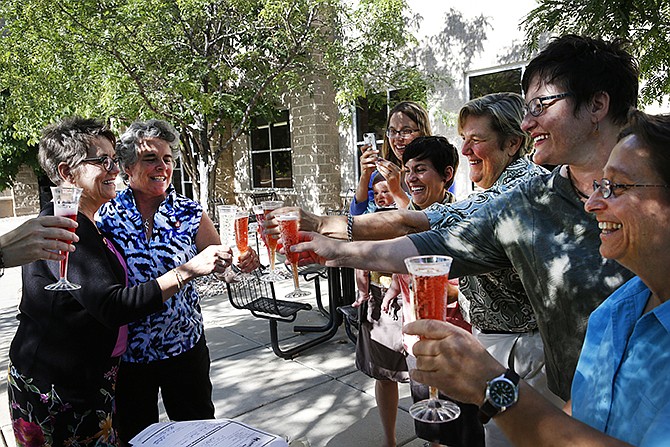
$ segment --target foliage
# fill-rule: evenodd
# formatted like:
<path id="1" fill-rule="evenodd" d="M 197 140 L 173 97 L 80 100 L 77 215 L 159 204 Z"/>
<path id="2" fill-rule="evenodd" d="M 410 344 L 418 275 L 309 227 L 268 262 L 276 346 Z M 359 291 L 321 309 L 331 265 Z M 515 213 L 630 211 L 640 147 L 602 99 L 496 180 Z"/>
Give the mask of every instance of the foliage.
<path id="1" fill-rule="evenodd" d="M 647 103 L 657 100 L 663 95 L 670 93 L 670 2 L 666 0 L 609 0 L 604 2 L 597 0 L 538 0 L 538 6 L 529 13 L 523 23 L 528 44 L 532 48 L 537 48 L 539 40 L 544 33 L 562 34 L 567 33 L 581 34 L 608 39 L 621 38 L 628 40 L 632 46 L 632 53 L 638 57 L 642 77 L 644 81 L 642 92 L 642 102 Z"/>
<path id="2" fill-rule="evenodd" d="M 463 71 L 468 69 L 474 56 L 483 50 L 483 42 L 486 38 L 486 30 L 491 27 L 488 18 L 481 14 L 469 20 L 465 19 L 460 11 L 452 8 L 444 14 L 444 27 L 434 35 L 428 37 L 426 43 L 416 50 L 416 56 L 423 65 L 430 67 L 439 63 L 443 66 L 451 67 L 452 70 Z"/>
<path id="3" fill-rule="evenodd" d="M 108 117 L 113 127 L 120 129 L 136 118 L 156 117 L 168 120 L 182 133 L 182 159 L 202 204 L 206 203 L 214 184 L 217 160 L 245 130 L 254 115 L 270 115 L 286 92 L 309 92 L 316 75 L 330 79 L 339 92 L 338 100 L 343 104 L 380 85 L 392 85 L 411 78 L 411 83 L 422 84 L 416 70 L 403 64 L 410 35 L 406 33 L 405 0 L 361 0 L 355 7 L 345 0 L 67 0 L 52 3 L 41 0 L 2 0 L 0 15 L 6 22 L 0 41 L 0 89 L 10 91 L 0 125 L 15 139 L 36 143 L 40 129 L 57 118 L 73 114 Z"/>
<path id="4" fill-rule="evenodd" d="M 461 106 L 464 98 L 459 97 L 456 105 L 449 102 L 454 93 L 455 79 L 462 77 L 464 72 L 470 69 L 473 58 L 483 50 L 483 43 L 486 39 L 486 32 L 490 28 L 489 19 L 482 14 L 469 19 L 464 18 L 461 12 L 451 8 L 443 16 L 443 26 L 434 34 L 427 36 L 413 52 L 416 63 L 429 81 L 431 100 L 435 108 L 434 124 L 440 121 L 447 127 L 455 127 L 455 121 L 452 114 L 444 111 Z"/>
<path id="5" fill-rule="evenodd" d="M 12 186 L 15 177 L 18 172 L 21 165 L 26 164 L 37 170 L 36 156 L 37 148 L 27 144 L 26 140 L 17 139 L 13 134 L 8 127 L 0 127 L 0 168 L 0 191 Z M 8 95 L 7 91 L 0 93 L 0 116 L 4 116 L 5 103 Z"/>

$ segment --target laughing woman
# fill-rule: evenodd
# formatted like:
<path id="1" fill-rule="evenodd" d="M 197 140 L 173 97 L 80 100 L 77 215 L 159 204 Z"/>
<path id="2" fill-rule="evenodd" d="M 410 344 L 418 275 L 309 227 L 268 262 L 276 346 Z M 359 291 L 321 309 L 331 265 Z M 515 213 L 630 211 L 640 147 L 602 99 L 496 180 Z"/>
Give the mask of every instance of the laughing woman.
<path id="1" fill-rule="evenodd" d="M 362 313 L 356 348 L 356 365 L 358 369 L 375 380 L 375 397 L 385 433 L 384 447 L 396 446 L 395 430 L 399 396 L 398 382 L 408 382 L 408 375 L 405 349 L 401 332 L 402 320 L 397 314 L 399 308 L 407 313 L 409 296 L 407 289 L 407 278 L 394 276 L 394 283 L 386 294 L 387 298 L 383 301 L 379 294 L 373 293 Z M 458 151 L 446 138 L 439 136 L 417 137 L 403 149 L 402 160 L 406 170 L 404 180 L 411 193 L 410 209 L 423 209 L 435 203 L 451 203 L 455 199 L 448 189 L 452 184 L 459 162 Z M 417 427 L 417 435 L 422 436 L 427 424 L 419 423 Z M 459 430 L 470 427 L 460 423 L 464 418 L 458 421 Z M 404 287 L 403 299 L 398 298 L 399 290 Z M 460 313 L 453 305 L 451 315 Z M 388 313 L 389 308 L 395 309 Z M 416 386 L 416 391 L 421 392 Z"/>
<path id="2" fill-rule="evenodd" d="M 69 255 L 68 278 L 82 287 L 73 291 L 47 291 L 43 288 L 59 279 L 59 262 L 37 261 L 22 267 L 23 292 L 19 308 L 19 327 L 10 347 L 9 384 L 8 391 L 11 417 L 17 446 L 118 446 L 119 442 L 112 420 L 115 406 L 115 390 L 119 358 L 126 348 L 126 323 L 162 309 L 164 305 L 185 283 L 198 276 L 223 271 L 231 256 L 224 247 L 214 246 L 182 265 L 178 265 L 157 278 L 132 287 L 126 287 L 126 264 L 110 241 L 101 234 L 94 223 L 94 215 L 104 203 L 115 196 L 115 180 L 119 171 L 114 151 L 115 135 L 99 122 L 91 119 L 72 118 L 47 128 L 39 144 L 39 163 L 54 183 L 60 186 L 75 186 L 83 189 L 79 207 L 76 250 Z M 49 204 L 40 215 L 53 215 L 53 204 Z"/>
<path id="3" fill-rule="evenodd" d="M 177 193 L 171 182 L 180 135 L 169 123 L 159 120 L 133 122 L 120 138 L 116 150 L 128 187 L 101 209 L 99 225 L 119 246 L 129 265 L 129 281 L 131 285 L 149 281 L 191 258 L 211 245 L 220 245 L 220 239 L 212 221 L 199 203 Z M 209 377 L 210 359 L 206 342 L 199 296 L 193 284 L 185 284 L 166 305 L 164 309 L 129 325 L 128 350 L 122 358 L 118 388 L 119 434 L 125 443 L 145 427 L 159 420 L 158 395 L 160 391 L 168 417 L 172 420 L 210 419 L 214 417 L 211 382 Z M 240 256 L 239 267 L 247 273 L 259 265 L 257 254 L 251 249 Z"/>
<path id="4" fill-rule="evenodd" d="M 584 207 L 594 215 L 600 229 L 600 254 L 625 266 L 637 275 L 619 288 L 591 314 L 572 386 L 571 418 L 546 401 L 522 381 L 519 385 L 518 401 L 512 402 L 495 419 L 516 446 L 628 446 L 653 447 L 669 445 L 670 386 L 670 280 L 667 267 L 670 261 L 670 116 L 652 116 L 636 111 L 613 150 L 603 171 L 605 178 L 593 182 L 594 190 Z M 417 370 L 411 374 L 415 379 L 438 387 L 455 398 L 475 403 L 482 403 L 487 381 L 501 374 L 507 368 L 490 357 L 472 337 L 445 324 L 425 319 L 405 326 L 408 333 L 425 337 L 425 341 L 417 342 L 414 351 L 418 358 Z"/>

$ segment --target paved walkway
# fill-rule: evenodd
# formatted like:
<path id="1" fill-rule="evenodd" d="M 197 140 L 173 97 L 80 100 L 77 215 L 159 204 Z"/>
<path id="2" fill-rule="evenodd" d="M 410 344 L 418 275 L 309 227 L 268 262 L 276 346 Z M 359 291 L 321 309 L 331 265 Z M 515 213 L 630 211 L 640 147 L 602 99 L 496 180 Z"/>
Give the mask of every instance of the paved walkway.
<path id="1" fill-rule="evenodd" d="M 374 397 L 374 381 L 355 369 L 354 362 L 354 346 L 347 338 L 343 328 L 330 340 L 302 353 L 293 360 L 284 360 L 275 356 L 270 347 L 268 321 L 254 317 L 247 311 L 233 309 L 225 294 L 204 298 L 202 304 L 206 328 L 206 335 L 212 359 L 211 372 L 217 417 L 233 418 L 271 432 L 284 435 L 292 439 L 306 439 L 312 447 L 380 447 L 382 440 L 382 430 Z M 15 446 L 7 410 L 6 373 L 8 348 L 16 328 L 16 307 L 20 298 L 20 268 L 8 269 L 0 281 L 0 398 L 0 426 L 8 445 Z M 401 400 L 398 418 L 397 437 L 399 446 L 418 447 L 424 444 L 414 436 L 413 423 L 406 410 L 411 403 L 408 385 L 400 385 Z M 293 324 L 280 323 L 280 337 L 283 347 L 319 334 L 297 334 L 292 331 Z M 316 311 L 301 311 L 295 324 L 321 324 L 325 319 Z M 0 233 L 6 232 L 26 219 L 21 218 L 0 219 Z M 277 295 L 281 296 L 292 289 L 291 280 L 277 283 Z M 303 300 L 316 307 L 313 295 Z M 326 280 L 322 280 L 322 294 L 327 294 Z M 313 285 L 309 284 L 306 289 L 313 291 Z M 324 295 L 324 305 L 328 302 Z"/>

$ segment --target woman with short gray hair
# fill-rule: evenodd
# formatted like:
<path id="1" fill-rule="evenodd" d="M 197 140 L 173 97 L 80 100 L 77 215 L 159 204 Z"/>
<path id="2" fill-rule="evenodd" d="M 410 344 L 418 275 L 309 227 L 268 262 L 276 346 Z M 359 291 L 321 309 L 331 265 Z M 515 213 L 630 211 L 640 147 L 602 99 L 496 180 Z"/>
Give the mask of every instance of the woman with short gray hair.
<path id="1" fill-rule="evenodd" d="M 214 272 L 223 272 L 230 259 L 227 247 L 212 246 L 187 262 L 175 265 L 173 269 L 133 287 L 127 287 L 125 262 L 111 242 L 99 232 L 94 222 L 94 215 L 103 204 L 116 195 L 115 181 L 119 171 L 114 152 L 115 135 L 98 120 L 76 117 L 66 119 L 47 128 L 39 144 L 39 161 L 52 180 L 58 186 L 82 188 L 79 204 L 76 251 L 69 255 L 68 277 L 81 287 L 77 290 L 46 291 L 44 287 L 60 278 L 58 262 L 34 261 L 23 268 L 23 291 L 18 314 L 19 325 L 10 349 L 8 398 L 13 429 L 18 445 L 84 446 L 95 445 L 118 446 L 119 442 L 114 423 L 115 391 L 119 360 L 126 348 L 126 324 L 162 309 L 165 303 L 191 279 Z M 40 213 L 40 219 L 53 218 L 54 208 L 51 202 Z"/>
<path id="2" fill-rule="evenodd" d="M 133 122 L 120 138 L 116 149 L 128 186 L 102 208 L 99 214 L 99 227 L 110 236 L 121 249 L 129 265 L 129 283 L 133 285 L 148 281 L 184 262 L 211 245 L 220 243 L 220 238 L 212 221 L 199 203 L 177 193 L 171 182 L 180 136 L 171 125 L 161 119 Z M 170 420 L 210 419 L 214 417 L 211 382 L 209 377 L 210 359 L 205 337 L 203 320 L 196 287 L 185 283 L 163 309 L 129 325 L 128 349 L 122 359 L 116 392 L 120 438 L 126 442 L 151 423 L 158 422 L 158 397 L 159 391 Z M 239 267 L 247 273 L 259 266 L 258 255 L 251 249 L 240 255 Z"/>
<path id="3" fill-rule="evenodd" d="M 175 159 L 179 156 L 179 144 L 180 138 L 179 134 L 173 126 L 162 120 L 150 119 L 145 122 L 139 121 L 133 122 L 120 137 L 116 146 L 116 153 L 122 168 L 135 164 L 138 160 L 138 149 L 142 140 L 153 138 L 157 138 L 166 142 L 169 146 L 172 152 L 172 158 Z M 127 181 L 127 175 L 122 171 L 122 178 Z"/>

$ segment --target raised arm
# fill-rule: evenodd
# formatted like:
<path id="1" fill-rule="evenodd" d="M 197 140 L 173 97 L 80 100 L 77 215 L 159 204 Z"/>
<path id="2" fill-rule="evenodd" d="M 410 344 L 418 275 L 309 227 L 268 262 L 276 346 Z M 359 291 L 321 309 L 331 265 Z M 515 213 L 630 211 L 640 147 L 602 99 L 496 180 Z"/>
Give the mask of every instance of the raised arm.
<path id="1" fill-rule="evenodd" d="M 428 219 L 424 213 L 420 211 L 397 210 L 366 214 L 358 216 L 353 216 L 352 227 L 353 240 L 357 241 L 372 240 L 384 240 L 429 230 L 430 228 Z M 320 216 L 298 208 L 282 208 L 269 214 L 264 225 L 267 234 L 278 234 L 278 229 L 274 220 L 275 216 L 287 211 L 300 211 L 300 230 L 314 232 L 336 239 L 348 239 L 347 230 L 348 220 L 347 216 Z"/>
<path id="2" fill-rule="evenodd" d="M 375 164 L 379 151 L 376 149 L 372 149 L 370 145 L 365 145 L 361 147 L 360 166 L 361 174 L 352 203 L 350 207 L 350 212 L 353 214 L 362 214 L 368 206 L 369 196 L 369 185 L 371 177 L 376 168 Z M 353 212 L 360 208 L 362 212 Z"/>
<path id="3" fill-rule="evenodd" d="M 419 382 L 435 386 L 454 399 L 464 402 L 480 405 L 484 402 L 487 381 L 502 374 L 506 369 L 494 359 L 471 334 L 451 324 L 432 320 L 420 320 L 406 325 L 403 331 L 408 334 L 421 336 L 422 340 L 414 345 L 413 352 L 417 359 L 416 369 L 409 372 L 413 379 Z M 575 419 L 560 410 L 521 380 L 518 402 L 495 417 L 496 424 L 502 429 L 515 446 L 527 447 L 544 446 L 589 447 L 622 447 L 631 445 L 610 437 Z"/>
<path id="4" fill-rule="evenodd" d="M 73 252 L 76 248 L 68 241 L 78 241 L 79 237 L 66 228 L 75 228 L 79 225 L 74 221 L 65 217 L 47 216 L 41 216 L 27 221 L 8 233 L 0 236 L 0 250 L 3 267 L 13 267 L 26 264 L 38 260 L 61 260 L 64 256 L 59 251 Z"/>
<path id="5" fill-rule="evenodd" d="M 407 209 L 410 201 L 407 193 L 403 190 L 402 185 L 403 181 L 402 168 L 388 160 L 382 159 L 378 159 L 376 165 L 378 170 L 384 177 L 387 181 L 388 186 L 398 208 Z"/>
<path id="6" fill-rule="evenodd" d="M 341 266 L 378 271 L 403 273 L 407 272 L 404 262 L 405 257 L 415 256 L 419 254 L 414 245 L 408 238 L 404 237 L 382 241 L 370 241 L 350 242 L 340 241 L 315 233 L 300 232 L 302 242 L 292 247 L 292 251 L 301 253 L 301 258 L 307 262 L 316 262 L 330 266 Z"/>

